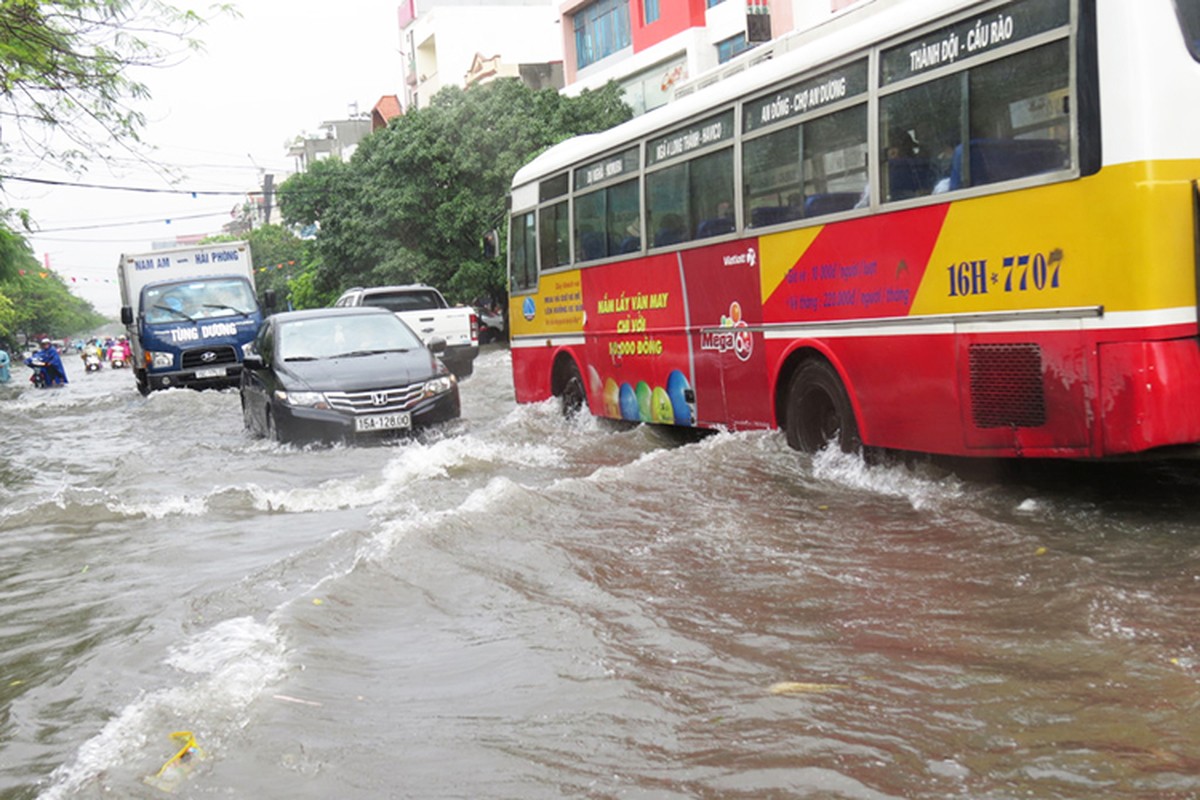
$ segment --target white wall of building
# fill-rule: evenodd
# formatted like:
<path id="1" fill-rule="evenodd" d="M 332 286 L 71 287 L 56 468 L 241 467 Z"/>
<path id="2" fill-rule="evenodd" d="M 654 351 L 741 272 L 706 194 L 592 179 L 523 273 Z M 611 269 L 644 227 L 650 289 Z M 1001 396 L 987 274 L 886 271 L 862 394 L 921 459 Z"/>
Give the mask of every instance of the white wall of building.
<path id="1" fill-rule="evenodd" d="M 417 18 L 403 33 L 405 51 L 413 47 L 415 70 L 417 107 L 425 107 L 438 90 L 446 86 L 464 86 L 465 78 L 477 54 L 489 58 L 498 54 L 505 65 L 562 61 L 560 21 L 549 0 L 502 5 L 492 2 L 437 4 L 423 11 L 419 6 Z"/>

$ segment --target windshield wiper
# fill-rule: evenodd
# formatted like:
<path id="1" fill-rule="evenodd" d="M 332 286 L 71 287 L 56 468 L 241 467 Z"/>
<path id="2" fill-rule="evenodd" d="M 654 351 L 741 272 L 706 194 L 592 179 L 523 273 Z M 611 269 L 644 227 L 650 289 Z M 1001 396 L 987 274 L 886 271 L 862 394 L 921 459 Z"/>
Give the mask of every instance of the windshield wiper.
<path id="1" fill-rule="evenodd" d="M 244 316 L 248 316 L 250 312 L 230 305 L 222 304 L 206 304 L 201 307 L 208 308 L 228 309 Z"/>
<path id="2" fill-rule="evenodd" d="M 389 353 L 398 352 L 408 352 L 408 350 L 403 348 L 387 348 L 385 349 L 373 349 L 352 351 L 335 355 L 331 358 L 355 357 Z"/>
<path id="3" fill-rule="evenodd" d="M 191 322 L 195 323 L 196 321 L 194 318 L 182 311 L 160 304 L 156 304 L 151 307 L 153 308 L 162 310 L 184 318 Z"/>
<path id="4" fill-rule="evenodd" d="M 282 360 L 286 362 L 303 361 L 313 361 L 320 360 L 320 357 L 309 355 L 296 355 L 294 356 L 285 356 Z"/>

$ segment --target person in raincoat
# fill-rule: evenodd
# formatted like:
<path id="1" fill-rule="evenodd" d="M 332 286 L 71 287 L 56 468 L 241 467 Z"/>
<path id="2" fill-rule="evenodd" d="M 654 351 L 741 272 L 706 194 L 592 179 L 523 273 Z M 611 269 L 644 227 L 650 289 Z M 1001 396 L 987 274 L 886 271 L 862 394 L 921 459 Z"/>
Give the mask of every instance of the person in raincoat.
<path id="1" fill-rule="evenodd" d="M 9 354 L 4 348 L 0 348 L 0 384 L 7 383 L 11 380 L 10 366 L 11 360 Z"/>
<path id="2" fill-rule="evenodd" d="M 42 369 L 46 376 L 46 386 L 60 386 L 69 383 L 60 355 L 48 338 L 43 338 L 40 343 L 42 349 L 37 352 L 30 358 L 25 361 L 28 366 Z"/>

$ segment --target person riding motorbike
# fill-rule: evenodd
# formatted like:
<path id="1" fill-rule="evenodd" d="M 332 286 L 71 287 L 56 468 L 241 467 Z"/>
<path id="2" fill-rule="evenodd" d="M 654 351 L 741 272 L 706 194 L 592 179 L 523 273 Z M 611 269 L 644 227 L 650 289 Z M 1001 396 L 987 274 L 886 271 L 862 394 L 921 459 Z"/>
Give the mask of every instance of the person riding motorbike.
<path id="1" fill-rule="evenodd" d="M 45 386 L 60 386 L 69 383 L 60 355 L 48 338 L 43 338 L 40 342 L 41 349 L 25 361 L 26 365 L 39 371 L 45 377 Z"/>

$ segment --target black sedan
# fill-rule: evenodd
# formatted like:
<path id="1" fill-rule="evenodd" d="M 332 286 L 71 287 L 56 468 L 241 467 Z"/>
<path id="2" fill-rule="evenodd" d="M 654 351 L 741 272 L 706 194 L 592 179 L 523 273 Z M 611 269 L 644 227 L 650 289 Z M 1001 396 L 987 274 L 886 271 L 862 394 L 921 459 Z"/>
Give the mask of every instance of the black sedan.
<path id="1" fill-rule="evenodd" d="M 457 381 L 435 355 L 440 342 L 433 340 L 431 351 L 405 323 L 384 308 L 346 307 L 277 313 L 264 322 L 255 338 L 254 353 L 245 357 L 239 390 L 246 429 L 252 433 L 285 442 L 350 440 L 362 437 L 378 438 L 453 419 L 461 415 Z"/>

